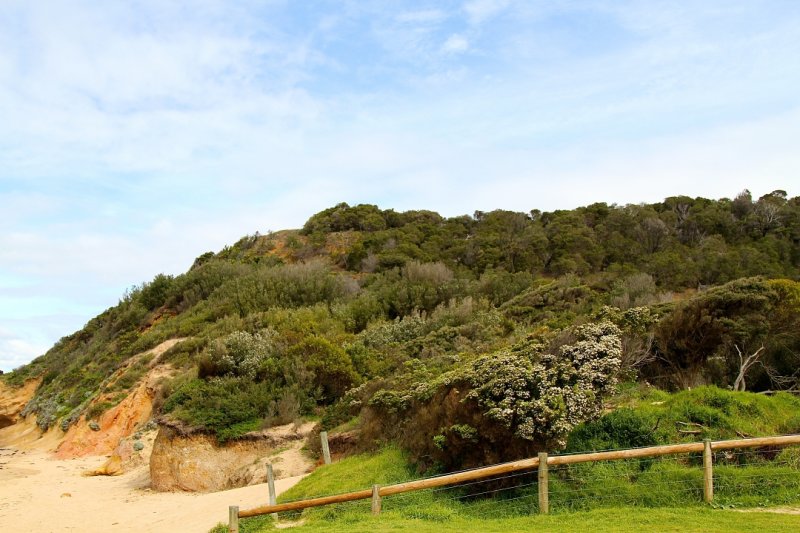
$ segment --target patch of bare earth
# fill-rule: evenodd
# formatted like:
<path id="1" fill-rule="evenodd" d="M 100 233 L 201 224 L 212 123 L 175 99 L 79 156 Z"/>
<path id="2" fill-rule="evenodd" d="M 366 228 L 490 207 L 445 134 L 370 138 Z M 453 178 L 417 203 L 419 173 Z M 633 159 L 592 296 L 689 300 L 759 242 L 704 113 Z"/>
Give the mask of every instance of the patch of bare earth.
<path id="1" fill-rule="evenodd" d="M 769 507 L 765 508 L 740 509 L 737 511 L 744 512 L 776 513 L 779 514 L 800 515 L 800 507 Z"/>
<path id="2" fill-rule="evenodd" d="M 84 417 L 70 427 L 56 452 L 59 458 L 64 459 L 92 455 L 108 455 L 115 451 L 125 438 L 129 438 L 149 420 L 152 415 L 153 399 L 160 380 L 173 374 L 174 370 L 168 365 L 158 364 L 159 357 L 170 348 L 183 340 L 179 338 L 167 340 L 150 350 L 132 357 L 111 379 L 118 379 L 129 367 L 149 354 L 153 356 L 150 366 L 146 375 L 120 403 L 103 413 L 93 425 Z M 102 394 L 92 402 L 98 404 L 109 399 Z"/>
<path id="3" fill-rule="evenodd" d="M 150 460 L 150 472 L 153 488 L 162 491 L 175 491 L 210 492 L 260 483 L 266 480 L 267 463 L 272 463 L 276 477 L 289 477 L 307 473 L 314 465 L 301 451 L 305 439 L 314 426 L 313 422 L 297 426 L 290 424 L 247 434 L 240 439 L 219 445 L 213 436 L 200 433 L 183 433 L 178 426 L 162 425 L 156 438 Z"/>

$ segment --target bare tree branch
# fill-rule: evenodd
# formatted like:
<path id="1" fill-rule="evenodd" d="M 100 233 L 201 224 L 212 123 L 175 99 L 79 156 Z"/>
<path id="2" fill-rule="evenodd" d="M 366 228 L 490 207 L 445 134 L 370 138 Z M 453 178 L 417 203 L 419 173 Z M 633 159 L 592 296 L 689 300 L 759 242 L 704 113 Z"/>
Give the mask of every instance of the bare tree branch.
<path id="1" fill-rule="evenodd" d="M 737 391 L 745 391 L 746 387 L 745 378 L 748 371 L 752 366 L 759 362 L 759 359 L 764 352 L 765 346 L 763 345 L 753 353 L 745 356 L 737 344 L 733 344 L 738 354 L 739 362 L 740 362 L 738 374 L 733 386 L 733 389 Z"/>

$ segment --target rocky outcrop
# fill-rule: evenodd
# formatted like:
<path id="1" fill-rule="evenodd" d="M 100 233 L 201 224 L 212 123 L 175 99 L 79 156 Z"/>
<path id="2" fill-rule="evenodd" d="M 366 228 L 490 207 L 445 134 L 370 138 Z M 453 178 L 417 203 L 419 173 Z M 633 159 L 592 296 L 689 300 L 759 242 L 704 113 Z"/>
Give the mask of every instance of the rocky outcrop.
<path id="1" fill-rule="evenodd" d="M 21 412 L 30 399 L 32 398 L 41 380 L 39 379 L 30 379 L 21 387 L 13 387 L 0 382 L 0 429 L 11 426 L 19 421 Z"/>
<path id="2" fill-rule="evenodd" d="M 22 387 L 12 387 L 0 381 L 0 447 L 10 446 L 20 450 L 28 450 L 53 451 L 58 445 L 64 434 L 60 429 L 54 428 L 43 434 L 37 424 L 35 415 L 22 416 L 25 405 L 32 399 L 40 383 L 40 378 L 27 381 Z"/>
<path id="3" fill-rule="evenodd" d="M 88 476 L 118 476 L 148 464 L 157 432 L 157 426 L 151 421 L 141 429 L 130 436 L 122 439 L 106 462 L 100 468 L 84 472 Z"/>
<path id="4" fill-rule="evenodd" d="M 260 432 L 250 433 L 238 440 L 220 446 L 213 436 L 200 433 L 193 433 L 176 424 L 162 421 L 150 458 L 150 472 L 152 488 L 159 491 L 173 491 L 210 492 L 266 482 L 266 463 L 273 463 L 276 478 L 296 476 L 307 472 L 314 465 L 300 452 L 305 436 L 313 429 L 313 424 L 306 424 L 296 428 L 292 425 L 281 426 Z"/>

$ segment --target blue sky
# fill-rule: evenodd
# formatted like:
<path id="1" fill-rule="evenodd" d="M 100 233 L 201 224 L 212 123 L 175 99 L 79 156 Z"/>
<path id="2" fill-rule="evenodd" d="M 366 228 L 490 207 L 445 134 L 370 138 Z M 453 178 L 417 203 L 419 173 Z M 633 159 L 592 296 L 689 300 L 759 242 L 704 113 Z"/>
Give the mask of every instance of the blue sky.
<path id="1" fill-rule="evenodd" d="M 245 234 L 300 226 L 312 214 L 339 201 L 372 203 L 401 210 L 426 208 L 449 216 L 499 208 L 519 210 L 569 208 L 597 201 L 622 204 L 657 201 L 672 194 L 728 198 L 747 187 L 757 196 L 778 188 L 800 195 L 800 1 L 551 1 L 477 0 L 431 2 L 315 1 L 167 1 L 105 2 L 4 0 L 0 5 L 0 369 L 9 370 L 32 358 L 118 300 L 125 288 L 163 273 L 180 274 L 203 252 L 218 249 Z"/>

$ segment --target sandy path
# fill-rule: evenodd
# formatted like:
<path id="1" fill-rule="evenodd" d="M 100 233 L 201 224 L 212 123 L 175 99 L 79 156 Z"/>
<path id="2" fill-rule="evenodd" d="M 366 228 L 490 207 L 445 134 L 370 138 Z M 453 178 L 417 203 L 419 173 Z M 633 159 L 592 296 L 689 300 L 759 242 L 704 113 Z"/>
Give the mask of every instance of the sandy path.
<path id="1" fill-rule="evenodd" d="M 243 509 L 267 503 L 267 485 L 257 485 L 210 494 L 158 493 L 148 490 L 149 474 L 146 466 L 117 477 L 83 477 L 82 472 L 100 467 L 106 458 L 91 457 L 68 460 L 54 460 L 49 453 L 38 451 L 22 451 L 6 448 L 0 450 L 0 524 L 10 531 L 55 532 L 71 531 L 92 532 L 206 532 L 219 522 L 227 523 L 228 505 L 238 505 Z M 297 483 L 303 476 L 276 480 L 276 489 L 279 494 Z"/>

